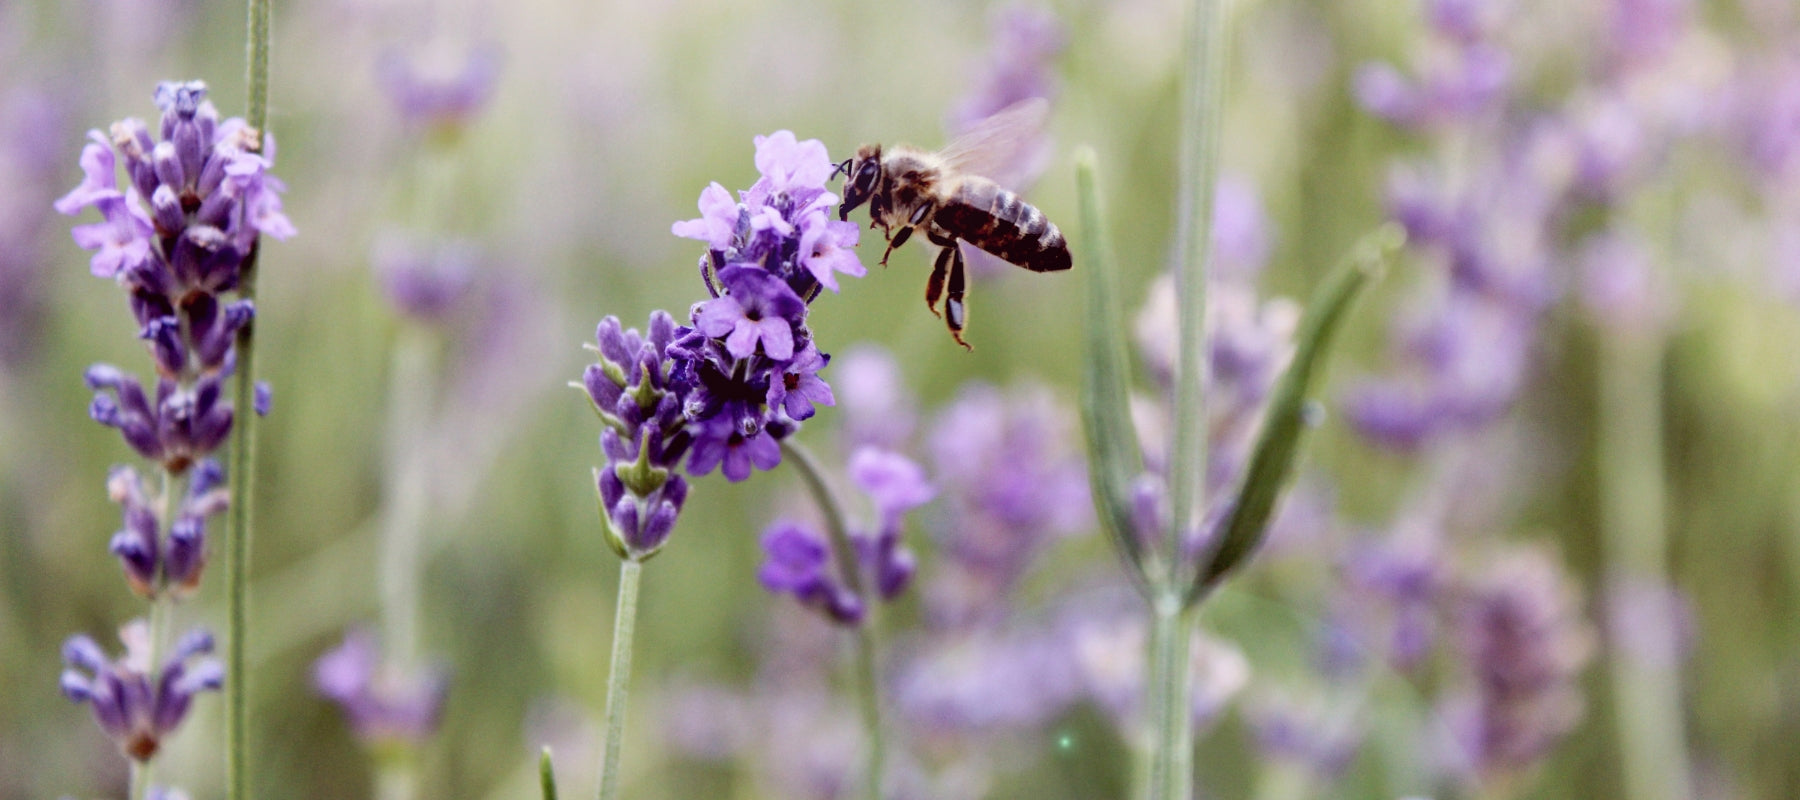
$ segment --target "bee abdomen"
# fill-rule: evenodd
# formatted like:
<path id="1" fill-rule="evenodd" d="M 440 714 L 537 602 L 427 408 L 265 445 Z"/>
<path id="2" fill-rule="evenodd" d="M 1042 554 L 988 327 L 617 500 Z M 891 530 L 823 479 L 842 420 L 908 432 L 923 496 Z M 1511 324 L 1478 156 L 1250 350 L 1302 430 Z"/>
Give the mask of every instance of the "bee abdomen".
<path id="1" fill-rule="evenodd" d="M 1042 212 L 1013 193 L 988 180 L 969 177 L 964 179 L 950 200 L 939 208 L 934 215 L 935 222 L 952 235 L 1015 265 L 1037 272 L 1068 270 L 1072 263 L 1067 243 L 1059 229 Z"/>

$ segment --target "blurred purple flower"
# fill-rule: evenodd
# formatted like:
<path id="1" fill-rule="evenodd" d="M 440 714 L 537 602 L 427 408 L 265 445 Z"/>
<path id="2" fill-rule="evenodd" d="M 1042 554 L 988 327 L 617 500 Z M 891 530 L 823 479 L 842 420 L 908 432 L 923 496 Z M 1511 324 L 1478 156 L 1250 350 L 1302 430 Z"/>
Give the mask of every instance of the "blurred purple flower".
<path id="1" fill-rule="evenodd" d="M 1082 676 L 1066 640 L 1053 629 L 1019 625 L 1000 630 L 981 630 L 925 637 L 899 650 L 906 655 L 896 669 L 890 695 L 892 705 L 909 725 L 932 734 L 967 734 L 988 735 L 1007 730 L 1029 730 L 1046 724 L 1085 696 Z"/>
<path id="2" fill-rule="evenodd" d="M 317 659 L 313 666 L 314 688 L 321 696 L 338 704 L 346 716 L 356 736 L 370 747 L 399 743 L 418 745 L 433 735 L 437 729 L 449 683 L 448 676 L 441 668 L 429 667 L 411 675 L 400 674 L 381 663 L 378 643 L 374 634 L 364 628 L 354 628 L 347 633 L 341 645 Z"/>
<path id="3" fill-rule="evenodd" d="M 1535 318 L 1510 305 L 1455 292 L 1421 318 L 1401 321 L 1395 344 L 1396 356 L 1407 376 L 1365 380 L 1352 386 L 1344 400 L 1345 414 L 1357 431 L 1379 445 L 1411 452 L 1445 435 L 1482 429 L 1510 409 L 1526 379 Z"/>
<path id="4" fill-rule="evenodd" d="M 945 502 L 934 532 L 941 560 L 924 595 L 931 624 L 955 628 L 1006 613 L 1005 600 L 1040 552 L 1058 539 L 1092 529 L 1093 519 L 1083 459 L 1076 447 L 1070 410 L 1059 405 L 1045 389 L 1031 389 L 1008 395 L 991 386 L 978 383 L 966 385 L 953 402 L 940 411 L 929 428 L 927 447 Z"/>
<path id="5" fill-rule="evenodd" d="M 455 129 L 467 124 L 487 106 L 497 83 L 501 60 L 498 46 L 489 45 L 470 48 L 456 64 L 423 64 L 394 50 L 385 51 L 377 60 L 375 74 L 377 83 L 404 120 L 412 127 L 439 130 Z"/>
<path id="6" fill-rule="evenodd" d="M 35 355 L 42 338 L 37 334 L 47 309 L 47 289 L 44 278 L 50 259 L 44 258 L 44 235 L 50 219 L 49 204 L 63 178 L 64 139 L 67 129 L 67 99 L 60 93 L 24 83 L 0 90 L 0 183 L 9 189 L 0 195 L 0 306 L 8 310 L 0 318 L 0 367 L 11 369 L 20 367 Z"/>
<path id="7" fill-rule="evenodd" d="M 389 302 L 403 315 L 425 322 L 443 322 L 460 310 L 472 293 L 480 255 L 477 245 L 461 240 L 428 243 L 395 235 L 380 239 L 374 248 L 372 259 L 377 277 Z"/>
<path id="8" fill-rule="evenodd" d="M 872 446 L 896 451 L 905 449 L 917 424 L 917 401 L 907 386 L 899 365 L 886 349 L 874 344 L 858 344 L 834 361 L 839 387 L 836 394 L 847 447 Z"/>
<path id="9" fill-rule="evenodd" d="M 873 588 L 872 596 L 891 602 L 907 589 L 916 569 L 916 558 L 902 542 L 905 513 L 930 501 L 936 493 L 920 466 L 897 453 L 864 446 L 853 453 L 848 465 L 851 482 L 864 494 L 874 511 L 874 521 L 846 531 L 858 562 L 856 567 Z M 832 565 L 833 555 L 822 532 L 797 522 L 781 520 L 770 526 L 762 540 L 767 556 L 758 577 L 770 592 L 793 595 L 803 604 L 823 611 L 831 619 L 842 624 L 860 624 L 865 602 L 838 578 L 841 567 Z"/>
<path id="10" fill-rule="evenodd" d="M 1458 586 L 1451 625 L 1460 659 L 1470 672 L 1459 691 L 1443 711 L 1455 734 L 1459 767 L 1478 784 L 1501 779 L 1534 765 L 1574 728 L 1584 714 L 1579 676 L 1593 653 L 1593 634 L 1581 614 L 1579 597 L 1555 555 L 1544 548 L 1518 548 L 1485 560 L 1480 571 L 1466 576 Z"/>
<path id="11" fill-rule="evenodd" d="M 1591 236 L 1580 248 L 1580 293 L 1583 303 L 1599 323 L 1614 334 L 1632 337 L 1640 337 L 1661 331 L 1672 321 L 1676 299 L 1651 262 L 1647 249 L 1638 237 L 1623 231 L 1608 231 Z"/>
<path id="12" fill-rule="evenodd" d="M 1067 29 L 1051 10 L 1022 2 L 996 8 L 990 16 L 990 48 L 975 71 L 971 89 L 956 103 L 945 124 L 952 137 L 969 130 L 983 120 L 1019 102 L 1035 98 L 1054 100 L 1057 93 L 1057 81 L 1052 65 L 1068 44 Z M 1047 137 L 1041 135 L 1034 140 L 1018 143 L 1010 158 L 986 176 L 1016 191 L 1028 189 L 1049 162 L 1050 143 Z"/>
<path id="13" fill-rule="evenodd" d="M 758 571 L 758 579 L 767 591 L 778 594 L 791 594 L 803 605 L 820 611 L 833 621 L 845 625 L 860 625 L 864 615 L 864 604 L 857 595 L 837 579 L 828 544 L 824 535 L 800 523 L 783 520 L 771 525 L 762 537 L 762 545 L 767 557 Z"/>
<path id="14" fill-rule="evenodd" d="M 1248 705 L 1244 713 L 1261 753 L 1273 761 L 1297 764 L 1327 783 L 1337 780 L 1348 770 L 1362 743 L 1365 732 L 1356 726 L 1333 725 L 1322 721 L 1326 714 L 1323 710 L 1307 706 L 1288 698 L 1268 698 Z"/>
<path id="15" fill-rule="evenodd" d="M 63 647 L 63 661 L 69 666 L 61 675 L 62 693 L 72 701 L 89 703 L 102 730 L 118 744 L 124 755 L 141 763 L 149 760 L 158 750 L 164 737 L 181 725 L 197 693 L 222 687 L 225 670 L 215 659 L 203 658 L 213 651 L 212 635 L 197 628 L 181 638 L 162 665 L 149 664 L 151 646 L 149 625 L 138 619 L 120 629 L 120 638 L 126 648 L 126 655 L 110 663 L 101 647 L 87 635 L 69 637 Z"/>

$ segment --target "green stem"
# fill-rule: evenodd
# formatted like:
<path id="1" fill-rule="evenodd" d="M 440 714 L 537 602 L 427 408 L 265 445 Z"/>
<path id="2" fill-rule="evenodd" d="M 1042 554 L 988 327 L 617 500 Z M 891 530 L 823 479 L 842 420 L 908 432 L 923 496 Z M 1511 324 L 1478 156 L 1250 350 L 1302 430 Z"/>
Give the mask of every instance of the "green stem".
<path id="1" fill-rule="evenodd" d="M 226 711 L 226 797 L 230 800 L 249 799 L 248 728 L 248 574 L 251 537 L 256 415 L 253 410 L 255 377 L 254 319 L 241 327 L 236 337 L 235 423 L 231 436 L 230 468 L 231 500 L 228 521 L 226 580 L 228 593 Z M 254 145 L 260 149 L 266 136 L 271 0 L 247 0 L 247 124 L 259 134 Z M 253 244 L 243 266 L 238 292 L 241 298 L 254 303 L 258 246 Z"/>
<path id="2" fill-rule="evenodd" d="M 857 627 L 854 662 L 859 705 L 868 749 L 865 776 L 865 795 L 868 800 L 880 800 L 882 778 L 885 773 L 885 745 L 882 731 L 876 651 L 874 599 L 865 593 L 857 556 L 849 535 L 843 505 L 824 478 L 824 473 L 810 451 L 790 437 L 781 441 L 784 452 L 798 468 L 825 517 L 828 536 L 834 557 L 845 585 L 864 604 L 865 618 Z"/>
<path id="3" fill-rule="evenodd" d="M 1160 597 L 1152 604 L 1145 703 L 1146 713 L 1153 739 L 1144 796 L 1150 800 L 1186 800 L 1191 797 L 1193 745 L 1191 719 L 1192 671 L 1189 667 L 1193 627 L 1191 618 L 1178 593 L 1171 592 Z"/>
<path id="4" fill-rule="evenodd" d="M 1206 371 L 1204 329 L 1207 280 L 1211 258 L 1213 196 L 1216 181 L 1227 47 L 1224 0 L 1195 0 L 1187 19 L 1185 68 L 1181 82 L 1177 214 L 1174 262 L 1178 309 L 1178 352 L 1175 373 L 1174 419 L 1175 429 L 1168 460 L 1172 523 L 1165 536 L 1169 586 L 1185 585 L 1187 560 L 1180 557 L 1185 533 L 1197 529 L 1204 512 L 1200 493 L 1207 457 L 1207 417 L 1203 389 Z"/>
<path id="5" fill-rule="evenodd" d="M 1632 589 L 1647 586 L 1660 602 L 1667 587 L 1668 546 L 1662 424 L 1661 341 L 1657 335 L 1634 336 L 1603 335 L 1599 350 L 1602 411 L 1598 438 L 1602 533 L 1608 567 L 1607 584 L 1614 610 L 1633 602 Z M 1691 796 L 1691 780 L 1686 756 L 1678 658 L 1668 645 L 1676 637 L 1666 614 L 1648 612 L 1630 626 L 1657 625 L 1666 629 L 1651 631 L 1634 630 L 1626 635 L 1644 638 L 1657 652 L 1636 652 L 1643 648 L 1615 634 L 1609 662 L 1626 800 L 1674 800 Z"/>
<path id="6" fill-rule="evenodd" d="M 436 377 L 434 368 L 436 339 L 419 325 L 403 326 L 393 352 L 389 386 L 389 410 L 386 428 L 390 436 L 387 474 L 393 479 L 383 516 L 381 546 L 381 611 L 386 649 L 401 672 L 410 672 L 416 667 L 420 652 L 420 576 L 422 557 L 422 537 L 426 521 L 429 475 L 422 448 L 425 443 L 424 421 L 429 418 Z"/>
<path id="7" fill-rule="evenodd" d="M 259 133 L 263 133 L 267 118 L 268 71 L 270 41 L 270 23 L 271 11 L 270 0 L 247 0 L 247 89 L 248 95 L 246 123 Z"/>
<path id="8" fill-rule="evenodd" d="M 621 780 L 619 769 L 627 706 L 629 681 L 639 590 L 640 562 L 622 558 L 616 607 L 610 670 L 608 681 L 602 768 L 598 793 L 599 800 L 615 800 L 620 796 Z"/>

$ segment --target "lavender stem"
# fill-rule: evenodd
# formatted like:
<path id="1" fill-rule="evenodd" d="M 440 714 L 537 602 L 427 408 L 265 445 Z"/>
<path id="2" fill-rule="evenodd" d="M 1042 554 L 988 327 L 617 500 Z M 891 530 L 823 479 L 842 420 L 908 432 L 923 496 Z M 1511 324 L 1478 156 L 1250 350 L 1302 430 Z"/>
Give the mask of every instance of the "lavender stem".
<path id="1" fill-rule="evenodd" d="M 409 673 L 416 669 L 420 650 L 420 600 L 421 538 L 426 520 L 428 483 L 427 465 L 421 461 L 420 448 L 424 441 L 423 421 L 428 418 L 435 379 L 434 370 L 434 340 L 421 326 L 407 325 L 402 328 L 393 355 L 389 384 L 389 413 L 386 427 L 390 436 L 387 473 L 394 482 L 388 494 L 382 523 L 381 572 L 381 612 L 387 648 L 402 672 Z"/>
<path id="2" fill-rule="evenodd" d="M 1599 351 L 1602 398 L 1598 447 L 1603 539 L 1608 566 L 1606 582 L 1610 605 L 1615 611 L 1635 601 L 1629 594 L 1634 586 L 1648 586 L 1658 600 L 1666 599 L 1668 551 L 1661 406 L 1662 343 L 1658 335 L 1643 336 L 1603 335 Z M 1615 619 L 1609 662 L 1626 799 L 1633 800 L 1671 800 L 1692 796 L 1684 743 L 1677 654 L 1669 647 L 1667 652 L 1635 652 L 1627 635 L 1662 643 L 1673 643 L 1672 621 L 1664 613 L 1646 613 L 1637 622 L 1666 628 L 1658 632 L 1621 632 Z"/>
<path id="3" fill-rule="evenodd" d="M 1218 169 L 1220 123 L 1223 116 L 1223 78 L 1226 65 L 1226 16 L 1223 0 L 1195 0 L 1189 12 L 1186 35 L 1186 56 L 1181 84 L 1175 250 L 1173 262 L 1178 304 L 1178 331 L 1174 405 L 1175 430 L 1169 457 L 1171 525 L 1165 539 L 1169 586 L 1185 585 L 1186 560 L 1180 557 L 1184 535 L 1197 528 L 1205 513 L 1199 493 L 1207 459 L 1206 405 L 1204 396 L 1206 287 L 1212 253 L 1212 205 Z"/>
<path id="4" fill-rule="evenodd" d="M 856 629 L 855 656 L 856 683 L 862 720 L 868 748 L 865 793 L 868 800 L 880 800 L 882 777 L 885 771 L 885 748 L 881 725 L 876 664 L 876 643 L 873 629 L 876 623 L 875 605 L 865 593 L 858 560 L 849 536 L 843 505 L 825 481 L 824 474 L 811 452 L 790 437 L 781 441 L 782 450 L 797 467 L 825 517 L 828 537 L 845 586 L 861 601 L 868 612 Z"/>
<path id="5" fill-rule="evenodd" d="M 248 730 L 248 573 L 251 536 L 256 416 L 253 412 L 255 396 L 254 320 L 243 325 L 236 334 L 236 370 L 234 392 L 235 424 L 231 433 L 230 464 L 231 498 L 229 507 L 226 576 L 228 599 L 226 714 L 227 763 L 226 794 L 228 800 L 249 799 Z M 260 150 L 266 136 L 271 0 L 247 0 L 247 125 L 258 134 L 254 142 Z M 254 302 L 258 247 L 254 244 L 242 267 L 238 293 L 243 300 Z"/>
<path id="6" fill-rule="evenodd" d="M 618 599 L 616 604 L 612 651 L 607 691 L 603 759 L 598 796 L 599 800 L 616 800 L 620 795 L 621 782 L 619 769 L 628 697 L 628 688 L 637 610 L 641 562 L 629 559 L 621 559 Z"/>
<path id="7" fill-rule="evenodd" d="M 1146 783 L 1146 796 L 1154 800 L 1185 800 L 1191 796 L 1193 744 L 1191 718 L 1192 671 L 1188 665 L 1194 623 L 1178 592 L 1171 591 L 1157 598 L 1152 606 L 1152 624 L 1148 645 L 1145 707 L 1154 743 Z"/>

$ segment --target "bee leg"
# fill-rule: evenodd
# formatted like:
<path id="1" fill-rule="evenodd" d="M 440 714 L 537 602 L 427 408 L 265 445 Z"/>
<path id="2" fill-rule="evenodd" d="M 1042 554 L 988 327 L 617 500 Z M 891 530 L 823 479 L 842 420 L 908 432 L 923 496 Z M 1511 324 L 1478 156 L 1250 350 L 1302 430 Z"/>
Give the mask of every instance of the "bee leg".
<path id="1" fill-rule="evenodd" d="M 934 268 L 929 278 L 925 297 L 928 308 L 936 316 L 941 316 L 937 308 L 939 302 L 943 294 L 944 284 L 952 258 L 952 254 L 956 249 L 953 241 L 949 246 L 943 247 L 936 258 Z"/>
<path id="2" fill-rule="evenodd" d="M 887 266 L 888 258 L 891 253 L 897 248 L 904 244 L 909 238 L 913 229 L 911 226 L 901 228 L 888 242 L 888 244 L 880 263 L 883 267 Z"/>
<path id="3" fill-rule="evenodd" d="M 966 349 L 972 351 L 973 347 L 964 340 L 961 332 L 966 323 L 965 286 L 965 275 L 964 260 L 959 247 L 946 248 L 946 252 L 952 254 L 948 278 L 948 290 L 944 307 L 946 324 L 955 341 Z"/>

